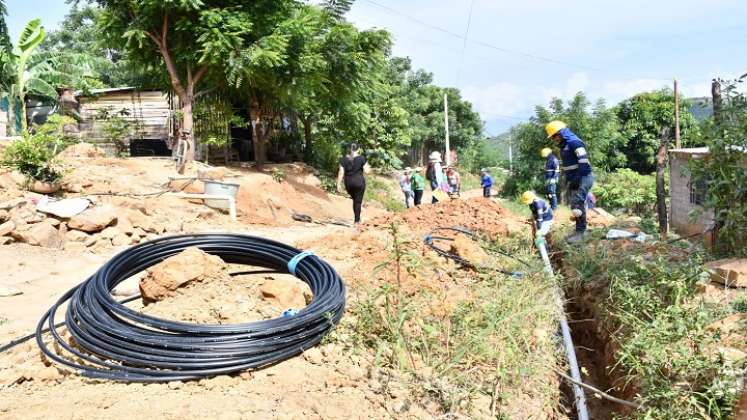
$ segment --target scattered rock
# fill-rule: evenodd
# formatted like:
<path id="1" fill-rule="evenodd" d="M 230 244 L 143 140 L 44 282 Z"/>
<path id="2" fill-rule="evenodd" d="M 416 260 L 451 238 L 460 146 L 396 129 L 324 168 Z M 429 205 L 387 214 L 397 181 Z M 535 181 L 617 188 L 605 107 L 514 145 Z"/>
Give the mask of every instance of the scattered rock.
<path id="1" fill-rule="evenodd" d="M 16 226 L 15 222 L 11 221 L 9 221 L 0 225 L 0 236 L 4 236 L 9 234 L 15 230 Z"/>
<path id="2" fill-rule="evenodd" d="M 316 365 L 320 365 L 324 363 L 324 358 L 320 350 L 316 347 L 312 347 L 311 349 L 306 350 L 303 354 L 304 359 L 311 363 Z"/>
<path id="3" fill-rule="evenodd" d="M 101 237 L 108 239 L 112 239 L 122 234 L 117 228 L 113 227 L 108 227 L 106 228 L 100 232 Z"/>
<path id="4" fill-rule="evenodd" d="M 181 381 L 171 381 L 173 382 L 169 382 L 168 385 L 169 389 L 173 390 L 177 390 L 182 388 L 183 384 Z"/>
<path id="5" fill-rule="evenodd" d="M 4 210 L 7 211 L 15 208 L 18 207 L 23 204 L 27 203 L 27 202 L 26 198 L 22 197 L 14 199 L 1 203 L 0 204 L 0 210 Z"/>
<path id="6" fill-rule="evenodd" d="M 197 248 L 193 247 L 185 250 L 181 253 L 171 257 L 148 269 L 144 277 L 140 282 L 140 290 L 145 301 L 158 301 L 172 295 L 175 290 L 191 282 L 202 281 L 222 275 L 227 266 L 220 257 L 208 254 Z"/>
<path id="7" fill-rule="evenodd" d="M 7 245 L 12 243 L 15 242 L 13 238 L 12 237 L 4 236 L 5 237 L 0 237 L 0 245 Z"/>
<path id="8" fill-rule="evenodd" d="M 39 223 L 41 224 L 29 225 L 24 226 L 20 229 L 16 229 L 12 234 L 15 239 L 21 242 L 36 246 L 41 246 L 47 248 L 61 248 L 62 240 L 57 229 L 46 223 Z"/>
<path id="9" fill-rule="evenodd" d="M 391 407 L 392 411 L 397 414 L 401 414 L 407 412 L 410 408 L 411 404 L 409 400 L 407 399 L 399 399 L 393 403 Z"/>
<path id="10" fill-rule="evenodd" d="M 22 294 L 22 292 L 14 288 L 0 284 L 0 297 L 8 297 L 20 295 Z"/>
<path id="11" fill-rule="evenodd" d="M 35 377 L 45 382 L 50 382 L 58 380 L 61 376 L 61 375 L 57 368 L 53 366 L 50 366 L 43 369 L 37 373 Z"/>
<path id="12" fill-rule="evenodd" d="M 89 236 L 85 239 L 84 244 L 87 247 L 94 247 L 98 241 L 98 238 L 94 236 Z"/>
<path id="13" fill-rule="evenodd" d="M 70 243 L 71 242 L 78 242 L 84 244 L 89 241 L 92 237 L 84 232 L 76 230 L 71 230 L 66 233 L 65 238 L 66 242 Z"/>
<path id="14" fill-rule="evenodd" d="M 112 239 L 112 244 L 115 246 L 121 246 L 130 245 L 131 243 L 131 238 L 124 234 L 119 234 L 113 238 Z"/>
<path id="15" fill-rule="evenodd" d="M 61 221 L 57 219 L 52 217 L 47 217 L 49 218 L 44 219 L 43 223 L 49 224 L 50 225 L 54 227 L 57 227 L 61 225 Z"/>
<path id="16" fill-rule="evenodd" d="M 70 219 L 68 223 L 69 228 L 90 233 L 101 231 L 112 224 L 117 220 L 116 210 L 110 206 L 103 206 L 87 210 L 82 213 L 77 215 Z"/>
<path id="17" fill-rule="evenodd" d="M 747 288 L 747 258 L 735 258 L 731 259 L 725 259 L 711 262 L 705 265 L 711 272 L 711 281 L 731 287 L 736 288 Z"/>
<path id="18" fill-rule="evenodd" d="M 223 181 L 225 177 L 226 173 L 226 167 L 212 167 L 210 168 L 204 168 L 198 169 L 198 180 L 204 180 Z"/>
<path id="19" fill-rule="evenodd" d="M 262 294 L 264 299 L 269 301 L 279 308 L 283 310 L 292 308 L 298 310 L 303 308 L 312 300 L 313 295 L 308 285 L 304 282 L 297 279 L 283 278 L 266 281 L 260 288 Z"/>
<path id="20" fill-rule="evenodd" d="M 84 243 L 80 242 L 66 242 L 64 246 L 65 251 L 76 252 L 85 252 L 88 248 Z"/>
<path id="21" fill-rule="evenodd" d="M 115 226 L 120 232 L 126 235 L 132 235 L 135 229 L 132 223 L 127 216 L 124 216 L 119 217 Z"/>
<path id="22" fill-rule="evenodd" d="M 10 217 L 8 211 L 4 210 L 0 210 L 0 222 L 4 222 L 8 220 L 9 220 Z"/>
<path id="23" fill-rule="evenodd" d="M 479 244 L 474 241 L 466 235 L 458 234 L 451 244 L 451 252 L 472 263 L 475 267 L 479 267 L 487 265 L 489 261 L 489 257 Z"/>

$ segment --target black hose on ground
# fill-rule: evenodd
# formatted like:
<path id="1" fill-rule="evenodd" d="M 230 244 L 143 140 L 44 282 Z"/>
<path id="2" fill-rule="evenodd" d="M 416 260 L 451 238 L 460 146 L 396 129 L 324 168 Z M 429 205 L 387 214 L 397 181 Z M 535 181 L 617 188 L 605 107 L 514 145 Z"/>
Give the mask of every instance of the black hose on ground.
<path id="1" fill-rule="evenodd" d="M 464 266 L 480 269 L 485 267 L 478 267 L 472 262 L 458 255 L 454 254 L 436 246 L 435 241 L 453 241 L 452 238 L 438 236 L 434 236 L 435 232 L 446 231 L 452 231 L 466 235 L 474 239 L 477 239 L 477 235 L 473 232 L 465 228 L 459 227 L 455 227 L 451 228 L 436 228 L 424 237 L 424 243 L 435 252 L 439 255 L 445 258 L 450 259 Z M 524 273 L 515 271 L 511 272 L 499 269 L 491 269 L 491 270 L 511 277 L 518 278 L 522 277 Z M 501 251 L 501 254 L 512 258 L 529 267 L 529 264 L 522 260 L 508 253 Z"/>
<path id="2" fill-rule="evenodd" d="M 317 344 L 341 319 L 345 306 L 345 287 L 341 278 L 329 264 L 315 256 L 278 242 L 252 236 L 229 234 L 201 234 L 174 236 L 140 244 L 117 255 L 83 283 L 64 294 L 44 315 L 38 324 L 35 336 L 40 349 L 53 362 L 74 370 L 85 377 L 128 382 L 159 382 L 194 379 L 269 366 L 299 354 Z M 294 274 L 309 285 L 314 296 L 312 302 L 294 315 L 250 323 L 227 325 L 193 324 L 166 320 L 146 315 L 127 307 L 113 299 L 111 291 L 124 280 L 190 247 L 197 247 L 208 253 L 219 256 L 227 262 L 262 267 L 278 272 Z M 57 331 L 56 317 L 59 308 L 67 302 L 65 324 L 76 344 L 71 346 Z M 43 338 L 46 331 L 51 333 L 54 343 L 61 349 L 58 355 Z"/>

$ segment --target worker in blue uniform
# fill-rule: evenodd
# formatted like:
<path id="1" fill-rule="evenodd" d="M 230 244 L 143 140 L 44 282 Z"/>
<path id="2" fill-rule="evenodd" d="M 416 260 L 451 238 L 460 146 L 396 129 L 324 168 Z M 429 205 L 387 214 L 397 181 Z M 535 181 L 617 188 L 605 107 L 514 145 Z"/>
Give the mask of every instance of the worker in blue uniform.
<path id="1" fill-rule="evenodd" d="M 576 222 L 576 232 L 565 239 L 569 242 L 574 243 L 583 241 L 587 227 L 586 204 L 587 195 L 593 186 L 594 180 L 588 152 L 582 140 L 575 134 L 562 121 L 552 121 L 546 125 L 546 134 L 559 145 L 562 167 L 571 195 L 571 209 Z"/>
<path id="2" fill-rule="evenodd" d="M 557 191 L 560 175 L 560 166 L 558 158 L 553 154 L 551 148 L 544 148 L 541 152 L 541 156 L 546 159 L 545 172 L 544 176 L 545 180 L 545 186 L 546 194 L 552 210 L 557 210 L 558 204 Z"/>
<path id="3" fill-rule="evenodd" d="M 534 223 L 536 227 L 535 232 L 536 232 L 535 241 L 544 241 L 545 237 L 549 232 L 553 224 L 553 214 L 552 210 L 545 201 L 537 197 L 533 191 L 527 191 L 521 195 L 521 202 L 526 205 L 528 205 L 532 213 Z"/>

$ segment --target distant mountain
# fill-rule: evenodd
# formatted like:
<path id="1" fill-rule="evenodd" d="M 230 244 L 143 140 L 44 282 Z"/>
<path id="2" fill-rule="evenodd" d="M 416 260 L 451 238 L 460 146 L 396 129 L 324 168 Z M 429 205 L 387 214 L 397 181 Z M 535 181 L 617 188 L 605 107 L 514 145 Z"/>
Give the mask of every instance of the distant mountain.
<path id="1" fill-rule="evenodd" d="M 687 99 L 692 103 L 692 105 L 689 110 L 696 120 L 700 122 L 710 118 L 713 116 L 713 109 L 712 98 L 708 97 L 698 97 L 696 98 L 691 98 Z"/>

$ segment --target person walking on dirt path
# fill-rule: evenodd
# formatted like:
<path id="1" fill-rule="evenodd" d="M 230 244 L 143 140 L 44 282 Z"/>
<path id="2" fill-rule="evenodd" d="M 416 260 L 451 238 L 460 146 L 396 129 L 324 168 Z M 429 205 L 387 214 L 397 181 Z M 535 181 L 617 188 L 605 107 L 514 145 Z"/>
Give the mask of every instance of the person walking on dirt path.
<path id="1" fill-rule="evenodd" d="M 491 198 L 491 192 L 493 181 L 489 171 L 486 167 L 480 170 L 481 180 L 481 185 L 483 189 L 483 197 L 487 198 Z"/>
<path id="2" fill-rule="evenodd" d="M 354 223 L 359 224 L 361 220 L 361 211 L 363 198 L 366 186 L 365 178 L 364 174 L 370 173 L 370 167 L 365 156 L 360 155 L 359 146 L 354 143 L 350 145 L 349 154 L 343 157 L 340 161 L 340 165 L 338 173 L 337 186 L 338 193 L 343 193 L 343 182 L 345 190 L 351 197 L 353 201 Z"/>
<path id="3" fill-rule="evenodd" d="M 550 201 L 551 210 L 557 210 L 558 205 L 557 188 L 560 176 L 560 167 L 558 158 L 553 154 L 551 148 L 544 148 L 541 152 L 542 157 L 546 158 L 545 173 L 545 188 L 548 200 Z"/>
<path id="4" fill-rule="evenodd" d="M 423 168 L 416 168 L 412 175 L 411 180 L 411 185 L 413 190 L 414 196 L 414 206 L 420 206 L 424 192 L 426 182 L 424 178 L 421 173 Z"/>
<path id="5" fill-rule="evenodd" d="M 582 140 L 575 134 L 561 121 L 552 121 L 545 126 L 547 136 L 559 145 L 563 169 L 571 194 L 571 207 L 576 223 L 576 232 L 565 239 L 570 243 L 575 243 L 583 241 L 587 227 L 586 204 L 587 195 L 595 183 L 587 149 Z"/>
<path id="6" fill-rule="evenodd" d="M 400 178 L 399 183 L 402 191 L 404 195 L 405 199 L 406 208 L 411 208 L 411 202 L 414 201 L 414 197 L 411 178 L 412 173 L 412 169 L 409 167 L 405 167 L 403 174 Z"/>
<path id="7" fill-rule="evenodd" d="M 449 193 L 452 197 L 452 198 L 460 196 L 461 182 L 460 175 L 457 170 L 453 166 L 448 166 L 446 172 L 446 176 L 449 187 Z"/>
<path id="8" fill-rule="evenodd" d="M 553 214 L 552 210 L 545 201 L 537 197 L 537 195 L 532 191 L 528 191 L 522 194 L 521 200 L 523 204 L 528 205 L 532 213 L 534 223 L 536 228 L 535 231 L 535 240 L 537 241 L 544 240 L 545 237 L 549 232 L 553 224 Z"/>
<path id="9" fill-rule="evenodd" d="M 426 174 L 426 178 L 430 183 L 431 188 L 433 192 L 442 189 L 442 185 L 444 184 L 445 180 L 444 174 L 441 163 L 442 163 L 441 152 L 435 151 L 429 155 L 429 162 Z M 435 195 L 432 199 L 432 203 L 439 202 Z"/>

